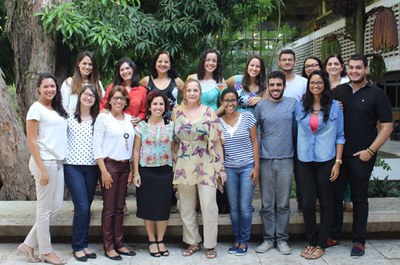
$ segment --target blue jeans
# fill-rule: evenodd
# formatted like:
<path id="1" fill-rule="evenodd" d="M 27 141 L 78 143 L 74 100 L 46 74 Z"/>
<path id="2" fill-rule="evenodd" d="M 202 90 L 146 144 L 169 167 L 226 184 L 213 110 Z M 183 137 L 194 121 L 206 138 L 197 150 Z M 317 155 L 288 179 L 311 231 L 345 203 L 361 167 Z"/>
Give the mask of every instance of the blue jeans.
<path id="1" fill-rule="evenodd" d="M 252 178 L 249 177 L 254 167 L 254 163 L 250 164 L 240 168 L 236 168 L 226 167 L 227 177 L 226 186 L 226 190 L 230 207 L 230 214 L 232 225 L 232 231 L 235 242 L 246 243 L 249 241 L 252 221 L 252 212 L 253 210 L 252 205 L 253 195 L 255 187 L 252 183 Z"/>
<path id="2" fill-rule="evenodd" d="M 99 170 L 97 165 L 69 165 L 65 164 L 64 169 L 65 183 L 71 195 L 74 205 L 74 213 L 72 233 L 72 247 L 73 251 L 78 251 L 88 247 L 88 236 L 90 220 L 90 208 L 94 195 L 99 175 Z"/>

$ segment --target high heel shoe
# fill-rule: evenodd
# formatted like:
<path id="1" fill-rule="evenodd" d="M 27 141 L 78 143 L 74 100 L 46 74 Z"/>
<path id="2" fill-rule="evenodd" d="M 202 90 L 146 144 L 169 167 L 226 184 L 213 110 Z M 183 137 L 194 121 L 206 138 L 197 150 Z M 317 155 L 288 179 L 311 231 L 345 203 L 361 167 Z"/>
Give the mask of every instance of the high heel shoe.
<path id="1" fill-rule="evenodd" d="M 26 259 L 31 263 L 36 263 L 41 261 L 37 256 L 33 255 L 28 251 L 27 246 L 23 243 L 21 243 L 17 248 L 17 253 L 18 255 L 21 254 L 25 255 Z"/>
<path id="2" fill-rule="evenodd" d="M 159 250 L 160 255 L 166 257 L 170 255 L 170 252 L 166 248 L 163 240 L 159 241 L 157 241 L 157 245 Z M 164 244 L 165 250 L 163 251 L 161 251 L 158 245 L 160 244 Z"/>
<path id="3" fill-rule="evenodd" d="M 161 257 L 161 255 L 159 251 L 155 252 L 151 252 L 150 247 L 151 245 L 156 244 L 157 246 L 157 250 L 158 248 L 157 241 L 148 241 L 149 253 L 152 257 Z"/>
<path id="4" fill-rule="evenodd" d="M 42 262 L 49 263 L 55 265 L 62 265 L 66 264 L 66 261 L 65 261 L 59 257 L 54 253 L 50 253 L 48 254 L 53 254 L 52 256 L 48 255 L 41 255 L 41 258 Z"/>

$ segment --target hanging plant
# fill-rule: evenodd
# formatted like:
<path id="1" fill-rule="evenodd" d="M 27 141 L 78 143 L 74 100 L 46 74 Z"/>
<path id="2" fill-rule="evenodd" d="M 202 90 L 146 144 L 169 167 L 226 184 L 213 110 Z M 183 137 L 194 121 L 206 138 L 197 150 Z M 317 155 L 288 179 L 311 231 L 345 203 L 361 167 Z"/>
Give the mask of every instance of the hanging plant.
<path id="1" fill-rule="evenodd" d="M 373 54 L 369 64 L 370 76 L 373 77 L 381 77 L 385 75 L 386 73 L 387 68 L 386 67 L 385 62 L 381 54 Z"/>
<path id="2" fill-rule="evenodd" d="M 399 44 L 397 24 L 395 15 L 392 9 L 384 7 L 377 9 L 373 26 L 373 31 L 372 46 L 373 50 L 387 52 L 391 51 L 396 50 Z"/>
<path id="3" fill-rule="evenodd" d="M 332 34 L 325 37 L 324 38 L 321 43 L 321 58 L 323 62 L 329 55 L 334 53 L 339 54 L 341 54 L 341 47 L 340 43 L 336 34 Z"/>

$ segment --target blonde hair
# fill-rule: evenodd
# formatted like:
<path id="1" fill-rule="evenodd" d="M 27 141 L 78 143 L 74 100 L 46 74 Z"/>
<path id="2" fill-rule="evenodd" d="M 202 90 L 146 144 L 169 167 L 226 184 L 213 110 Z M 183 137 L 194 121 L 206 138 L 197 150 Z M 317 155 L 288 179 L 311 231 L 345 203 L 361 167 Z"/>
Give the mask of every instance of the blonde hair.
<path id="1" fill-rule="evenodd" d="M 185 105 L 187 101 L 186 97 L 187 97 L 186 93 L 187 95 L 187 88 L 189 84 L 194 82 L 195 83 L 198 85 L 200 92 L 199 106 L 201 104 L 201 100 L 202 92 L 201 85 L 199 81 L 195 79 L 189 79 L 187 80 L 186 81 L 182 90 L 183 96 L 183 97 L 182 101 Z"/>

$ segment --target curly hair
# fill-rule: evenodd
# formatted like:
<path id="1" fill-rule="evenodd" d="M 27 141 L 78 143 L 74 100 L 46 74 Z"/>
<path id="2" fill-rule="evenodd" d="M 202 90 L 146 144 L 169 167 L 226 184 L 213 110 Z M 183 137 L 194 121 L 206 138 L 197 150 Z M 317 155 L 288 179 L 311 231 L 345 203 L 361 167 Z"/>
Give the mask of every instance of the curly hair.
<path id="1" fill-rule="evenodd" d="M 176 70 L 174 66 L 174 62 L 169 52 L 164 50 L 160 50 L 162 51 L 157 52 L 152 61 L 151 66 L 151 75 L 155 80 L 158 76 L 158 73 L 156 69 L 156 64 L 158 59 L 161 54 L 165 54 L 169 57 L 170 63 L 170 68 L 167 73 L 167 76 L 172 79 L 178 78 L 177 77 L 178 75 Z"/>
<path id="2" fill-rule="evenodd" d="M 44 79 L 51 79 L 55 82 L 56 88 L 56 93 L 51 102 L 52 107 L 61 117 L 68 118 L 68 115 L 64 108 L 62 104 L 62 98 L 60 88 L 57 81 L 56 76 L 51 73 L 46 72 L 44 73 L 40 73 L 38 79 L 37 84 L 38 90 L 41 85 Z"/>
<path id="3" fill-rule="evenodd" d="M 158 97 L 162 97 L 164 104 L 164 112 L 162 113 L 162 117 L 163 116 L 168 112 L 170 108 L 170 104 L 168 99 L 166 95 L 159 91 L 151 91 L 146 97 L 146 117 L 150 117 L 151 113 L 150 109 L 151 107 L 151 105 L 154 99 Z"/>
<path id="4" fill-rule="evenodd" d="M 320 76 L 322 79 L 324 84 L 324 88 L 320 101 L 321 109 L 323 112 L 323 121 L 325 122 L 329 119 L 329 115 L 332 102 L 332 92 L 330 88 L 330 84 L 328 78 L 324 72 L 319 70 L 314 70 L 310 75 L 308 79 L 306 92 L 305 93 L 303 97 L 304 116 L 303 119 L 307 116 L 307 114 L 312 112 L 313 110 L 314 97 L 310 91 L 310 81 L 313 76 L 316 75 Z"/>
<path id="5" fill-rule="evenodd" d="M 220 54 L 218 50 L 214 49 L 209 49 L 202 52 L 204 53 L 201 54 L 199 63 L 197 68 L 197 72 L 198 80 L 203 80 L 205 76 L 205 72 L 204 65 L 205 67 L 206 58 L 209 53 L 215 53 L 217 56 L 217 66 L 214 72 L 213 73 L 213 79 L 218 83 L 222 81 L 223 77 L 223 70 L 222 59 Z"/>
<path id="6" fill-rule="evenodd" d="M 136 65 L 130 58 L 126 57 L 121 57 L 123 58 L 119 59 L 115 66 L 115 71 L 113 85 L 122 85 L 124 81 L 120 75 L 120 69 L 122 65 L 122 64 L 127 63 L 132 69 L 132 74 L 131 87 L 135 87 L 139 86 L 139 80 L 138 69 Z"/>

